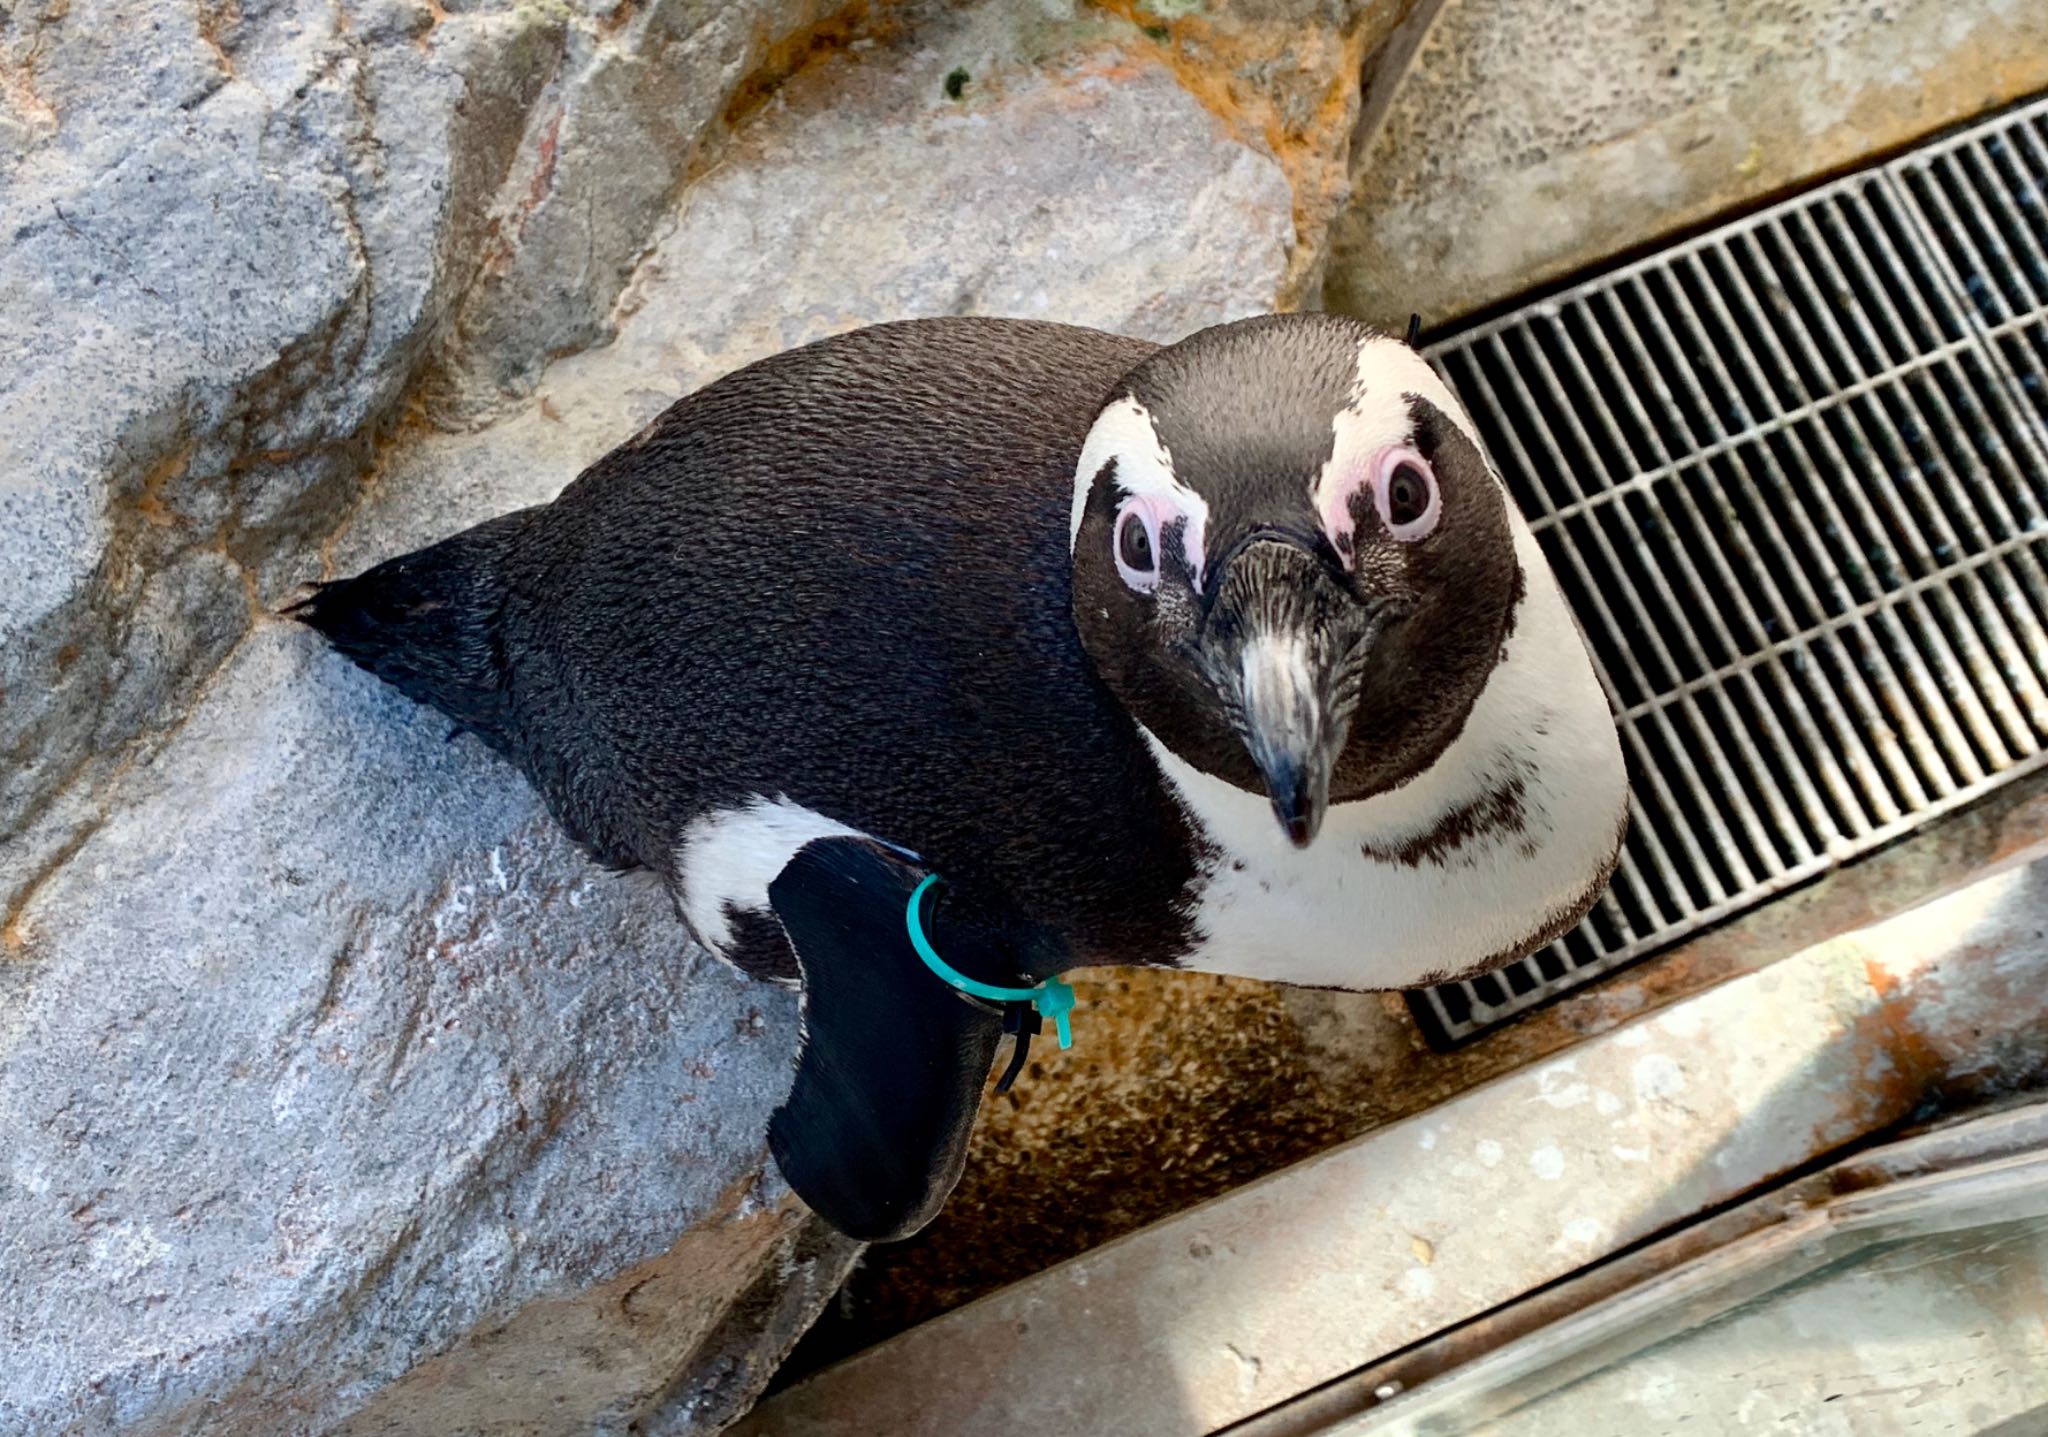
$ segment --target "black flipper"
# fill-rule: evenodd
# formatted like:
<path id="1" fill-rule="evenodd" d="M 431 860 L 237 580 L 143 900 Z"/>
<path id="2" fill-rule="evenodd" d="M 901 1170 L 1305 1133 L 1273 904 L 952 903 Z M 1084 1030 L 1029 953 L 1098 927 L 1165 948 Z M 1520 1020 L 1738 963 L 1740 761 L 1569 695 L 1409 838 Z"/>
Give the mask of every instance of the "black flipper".
<path id="1" fill-rule="evenodd" d="M 801 850 L 769 887 L 769 900 L 798 958 L 804 986 L 804 1040 L 794 1087 L 769 1124 L 769 1144 L 785 1179 L 813 1210 L 850 1237 L 871 1242 L 908 1238 L 935 1216 L 961 1175 L 970 1130 L 1004 1025 L 999 1007 L 957 994 L 925 967 L 910 945 L 905 924 L 906 903 L 928 871 L 900 852 L 858 837 L 816 840 Z M 949 964 L 988 982 L 1017 982 L 1020 933 L 987 909 L 943 891 L 940 903 L 927 902 L 925 929 Z"/>

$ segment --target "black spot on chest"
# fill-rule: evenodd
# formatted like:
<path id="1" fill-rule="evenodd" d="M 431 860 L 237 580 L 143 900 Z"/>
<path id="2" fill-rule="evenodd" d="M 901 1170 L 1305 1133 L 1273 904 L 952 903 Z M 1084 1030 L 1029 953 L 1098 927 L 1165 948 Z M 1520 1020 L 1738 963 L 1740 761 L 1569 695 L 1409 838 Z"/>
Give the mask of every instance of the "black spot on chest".
<path id="1" fill-rule="evenodd" d="M 1418 835 L 1394 844 L 1363 843 L 1361 851 L 1369 861 L 1416 869 L 1426 863 L 1445 869 L 1459 852 L 1485 840 L 1523 833 L 1528 827 L 1526 765 L 1518 762 L 1506 777 L 1470 801 L 1447 810 L 1435 824 Z"/>

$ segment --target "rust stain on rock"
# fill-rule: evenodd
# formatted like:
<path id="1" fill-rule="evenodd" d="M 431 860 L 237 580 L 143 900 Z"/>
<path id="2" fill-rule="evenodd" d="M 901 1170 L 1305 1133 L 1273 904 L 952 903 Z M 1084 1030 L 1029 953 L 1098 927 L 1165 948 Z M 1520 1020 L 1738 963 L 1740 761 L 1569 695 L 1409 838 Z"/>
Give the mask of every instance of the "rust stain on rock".
<path id="1" fill-rule="evenodd" d="M 758 62 L 732 93 L 722 111 L 722 121 L 728 128 L 737 127 L 762 107 L 798 72 L 823 58 L 846 52 L 856 41 L 891 39 L 896 27 L 885 13 L 886 5 L 874 5 L 867 0 L 855 2 L 829 12 L 778 38 L 762 35 Z"/>
<path id="2" fill-rule="evenodd" d="M 41 47 L 41 37 L 34 34 L 38 25 L 49 24 L 61 19 L 68 10 L 68 3 L 59 3 L 39 16 L 18 16 L 23 29 L 33 37 L 26 46 L 0 46 L 0 103 L 20 117 L 32 140 L 46 140 L 57 131 L 59 123 L 58 112 L 38 91 L 35 71 Z"/>
<path id="3" fill-rule="evenodd" d="M 138 495 L 134 502 L 135 513 L 149 526 L 159 529 L 171 528 L 179 522 L 180 517 L 165 498 L 170 485 L 186 473 L 196 449 L 196 441 L 189 441 L 183 446 L 165 455 L 147 470 L 142 477 Z"/>
<path id="4" fill-rule="evenodd" d="M 239 0 L 225 0 L 218 4 L 210 4 L 204 0 L 197 6 L 197 34 L 209 51 L 224 78 L 231 79 L 237 74 L 230 49 L 243 18 Z"/>
<path id="5" fill-rule="evenodd" d="M 1904 1120 L 1934 1097 L 1947 1064 L 1920 1027 L 1919 1004 L 1939 1001 L 1939 982 L 1923 976 L 1908 986 L 1869 959 L 1865 963 L 1880 1004 L 1856 1020 L 1853 1036 L 1858 1051 L 1854 1071 L 1863 1076 L 1856 1088 L 1842 1097 L 1841 1122 L 1848 1131 L 1864 1131 L 1873 1125 Z"/>
<path id="6" fill-rule="evenodd" d="M 1382 0 L 1361 6 L 1342 29 L 1318 17 L 1274 15 L 1242 3 L 1212 4 L 1197 12 L 1162 15 L 1139 0 L 1096 0 L 1098 8 L 1131 21 L 1141 32 L 1131 43 L 1140 53 L 1165 65 L 1180 84 L 1239 140 L 1266 153 L 1280 165 L 1293 190 L 1296 243 L 1280 293 L 1282 309 L 1303 303 L 1317 282 L 1330 226 L 1348 198 L 1351 144 L 1361 101 L 1360 76 L 1366 57 L 1382 43 L 1413 7 L 1414 0 Z"/>
<path id="7" fill-rule="evenodd" d="M 524 203 L 515 215 L 515 230 L 523 231 L 525 222 L 540 205 L 552 187 L 559 147 L 560 132 L 566 113 L 565 109 L 558 105 L 539 141 L 534 172 Z"/>
<path id="8" fill-rule="evenodd" d="M 1866 957 L 1864 961 L 1865 972 L 1873 990 L 1882 999 L 1888 998 L 1900 990 L 1900 980 L 1883 967 L 1874 957 Z"/>

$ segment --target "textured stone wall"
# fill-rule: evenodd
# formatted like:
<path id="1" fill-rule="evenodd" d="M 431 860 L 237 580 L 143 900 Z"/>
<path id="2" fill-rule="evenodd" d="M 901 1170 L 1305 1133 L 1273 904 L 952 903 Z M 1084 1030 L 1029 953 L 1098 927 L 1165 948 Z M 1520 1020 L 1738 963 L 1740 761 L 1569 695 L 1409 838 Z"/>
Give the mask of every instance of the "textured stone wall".
<path id="1" fill-rule="evenodd" d="M 0 1433 L 518 1433 L 711 1431 L 745 1404 L 853 1258 L 790 1199 L 763 1154 L 762 1129 L 789 1078 L 794 1005 L 692 952 L 658 892 L 582 863 L 512 773 L 273 615 L 295 589 L 549 494 L 678 395 L 751 358 L 874 319 L 969 312 L 1049 316 L 1163 338 L 1284 302 L 1316 268 L 1347 165 L 1356 60 L 1399 4 L 845 6 L 819 0 L 17 0 L 0 25 Z"/>
<path id="2" fill-rule="evenodd" d="M 1416 310 L 1436 326 L 1620 253 L 1870 158 L 2048 86 L 2048 7 L 2039 0 L 1433 0 L 1440 8 L 1417 52 L 1367 115 L 1368 136 L 1351 154 L 1354 191 L 1328 260 L 1327 302 L 1388 325 Z"/>

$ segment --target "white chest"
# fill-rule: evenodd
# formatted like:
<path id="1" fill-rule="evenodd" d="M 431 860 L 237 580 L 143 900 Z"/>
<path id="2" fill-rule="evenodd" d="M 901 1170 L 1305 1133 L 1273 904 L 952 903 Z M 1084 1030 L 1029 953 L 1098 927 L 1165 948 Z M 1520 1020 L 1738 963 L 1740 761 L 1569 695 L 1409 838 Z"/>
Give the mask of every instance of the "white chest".
<path id="1" fill-rule="evenodd" d="M 1197 945 L 1186 966 L 1296 984 L 1365 989 L 1412 987 L 1512 959 L 1583 908 L 1615 859 L 1626 805 L 1625 773 L 1614 726 L 1581 640 L 1533 539 L 1517 525 L 1526 589 L 1507 648 L 1460 735 L 1431 769 L 1396 790 L 1360 802 L 1332 805 L 1316 842 L 1303 851 L 1289 843 L 1264 799 L 1193 769 L 1146 735 L 1168 781 L 1217 855 L 1197 879 L 1192 894 Z"/>

